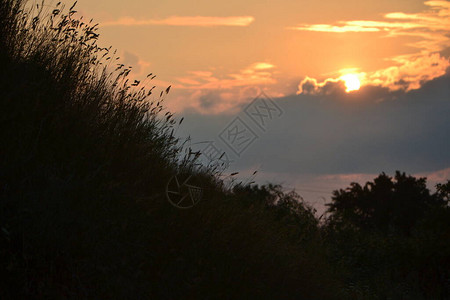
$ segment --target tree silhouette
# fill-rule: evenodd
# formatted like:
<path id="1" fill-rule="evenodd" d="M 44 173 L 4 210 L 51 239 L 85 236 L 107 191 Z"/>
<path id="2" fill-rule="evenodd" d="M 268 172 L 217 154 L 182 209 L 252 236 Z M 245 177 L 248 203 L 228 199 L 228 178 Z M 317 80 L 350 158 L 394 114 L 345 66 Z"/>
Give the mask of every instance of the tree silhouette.
<path id="1" fill-rule="evenodd" d="M 440 198 L 448 204 L 450 203 L 450 180 L 448 180 L 447 183 L 443 184 L 437 184 L 436 189 L 437 189 L 437 193 Z"/>
<path id="2" fill-rule="evenodd" d="M 449 184 L 441 185 L 440 192 L 432 195 L 426 185 L 426 178 L 416 178 L 397 171 L 393 179 L 384 173 L 380 174 L 373 182 L 368 182 L 363 186 L 357 183 L 352 183 L 350 187 L 344 190 L 342 189 L 334 191 L 331 204 L 329 204 L 328 212 L 330 213 L 329 222 L 334 226 L 338 226 L 350 227 L 357 230 L 376 231 L 383 233 L 398 233 L 408 235 L 410 234 L 417 221 L 424 217 L 425 213 L 433 207 L 440 207 L 446 204 L 444 196 L 448 196 Z"/>

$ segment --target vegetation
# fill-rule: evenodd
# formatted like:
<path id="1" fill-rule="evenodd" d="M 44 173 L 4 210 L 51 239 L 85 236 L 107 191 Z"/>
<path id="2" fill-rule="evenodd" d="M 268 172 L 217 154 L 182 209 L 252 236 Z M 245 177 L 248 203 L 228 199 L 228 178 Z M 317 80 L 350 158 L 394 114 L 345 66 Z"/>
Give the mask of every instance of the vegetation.
<path id="1" fill-rule="evenodd" d="M 432 195 L 426 187 L 426 179 L 408 176 L 404 173 L 396 172 L 395 177 L 392 178 L 383 173 L 363 187 L 356 183 L 344 190 L 335 191 L 329 209 L 330 215 L 324 228 L 327 232 L 326 237 L 333 261 L 348 272 L 344 277 L 349 290 L 362 299 L 444 299 L 448 299 L 450 295 L 450 211 L 448 194 L 450 181 L 437 185 L 437 192 Z"/>
<path id="2" fill-rule="evenodd" d="M 200 167 L 194 155 L 172 133 L 180 123 L 171 113 L 163 111 L 162 101 L 169 88 L 156 96 L 152 94 L 154 88 L 146 89 L 154 75 L 149 75 L 146 82 L 129 81 L 131 69 L 117 63 L 113 50 L 99 47 L 95 24 L 75 18 L 74 6 L 67 10 L 60 4 L 51 9 L 44 5 L 27 6 L 21 0 L 0 0 L 0 271 L 3 279 L 0 283 L 0 299 L 234 299 L 245 298 L 276 299 L 448 299 L 450 289 L 450 214 L 449 207 L 450 181 L 437 187 L 437 193 L 431 194 L 424 181 L 398 172 L 394 179 L 384 174 L 362 187 L 356 184 L 345 190 L 336 191 L 329 209 L 329 216 L 323 224 L 315 217 L 314 212 L 295 192 L 284 193 L 280 186 L 237 185 L 227 189 L 217 175 L 217 169 Z M 190 174 L 202 183 L 207 198 L 191 210 L 176 210 L 164 198 L 164 188 L 171 177 L 178 173 Z"/>

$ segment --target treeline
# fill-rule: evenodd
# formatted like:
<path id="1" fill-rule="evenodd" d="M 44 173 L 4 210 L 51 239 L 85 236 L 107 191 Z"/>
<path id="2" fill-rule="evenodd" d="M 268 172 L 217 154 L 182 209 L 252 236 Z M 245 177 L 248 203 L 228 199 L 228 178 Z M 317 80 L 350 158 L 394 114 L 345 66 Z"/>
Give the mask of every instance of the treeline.
<path id="1" fill-rule="evenodd" d="M 445 184 L 438 184 L 436 193 L 431 193 L 426 186 L 426 179 L 413 177 L 397 171 L 393 178 L 382 173 L 372 182 L 367 182 L 364 186 L 354 183 L 345 190 L 335 191 L 329 209 L 329 216 L 323 228 L 332 263 L 346 273 L 343 277 L 347 288 L 359 299 L 450 299 L 450 180 Z"/>
<path id="2" fill-rule="evenodd" d="M 449 290 L 450 218 L 448 206 L 450 183 L 440 185 L 434 195 L 426 188 L 424 180 L 397 173 L 394 179 L 383 174 L 363 187 L 355 184 L 334 194 L 327 219 L 322 223 L 295 192 L 285 193 L 280 186 L 235 186 L 227 189 L 217 175 L 217 169 L 198 166 L 195 155 L 186 150 L 173 133 L 179 123 L 162 105 L 167 90 L 154 96 L 154 89 L 144 88 L 151 83 L 152 75 L 143 83 L 129 79 L 130 68 L 119 64 L 112 49 L 98 47 L 97 25 L 89 21 L 75 18 L 75 7 L 65 9 L 60 3 L 53 7 L 39 3 L 33 6 L 19 0 L 0 0 L 0 243 L 0 299 L 239 299 L 244 298 L 275 299 L 447 299 Z M 202 183 L 206 198 L 192 210 L 177 210 L 166 201 L 164 191 L 168 180 L 176 173 L 190 174 Z"/>

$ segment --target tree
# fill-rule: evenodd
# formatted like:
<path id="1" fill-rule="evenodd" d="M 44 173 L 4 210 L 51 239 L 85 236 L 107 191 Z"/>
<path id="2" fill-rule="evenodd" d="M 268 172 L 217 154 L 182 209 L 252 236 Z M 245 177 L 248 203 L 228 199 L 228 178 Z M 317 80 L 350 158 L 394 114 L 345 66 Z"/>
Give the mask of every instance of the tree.
<path id="1" fill-rule="evenodd" d="M 436 187 L 438 196 L 441 198 L 448 204 L 450 203 L 450 180 L 448 180 L 447 183 L 443 184 L 437 184 Z"/>
<path id="2" fill-rule="evenodd" d="M 434 207 L 441 207 L 447 204 L 444 198 L 446 194 L 448 198 L 448 188 L 449 184 L 440 186 L 440 190 L 435 194 L 431 194 L 429 190 L 426 186 L 426 178 L 416 178 L 397 171 L 394 178 L 389 177 L 384 173 L 380 174 L 373 182 L 368 182 L 363 186 L 357 183 L 352 183 L 350 187 L 345 190 L 341 189 L 333 192 L 332 203 L 328 204 L 328 211 L 330 214 L 329 223 L 334 226 L 344 226 L 353 228 L 358 230 L 375 231 L 386 233 L 398 233 L 409 235 L 412 229 L 420 219 L 424 217 L 425 213 Z"/>

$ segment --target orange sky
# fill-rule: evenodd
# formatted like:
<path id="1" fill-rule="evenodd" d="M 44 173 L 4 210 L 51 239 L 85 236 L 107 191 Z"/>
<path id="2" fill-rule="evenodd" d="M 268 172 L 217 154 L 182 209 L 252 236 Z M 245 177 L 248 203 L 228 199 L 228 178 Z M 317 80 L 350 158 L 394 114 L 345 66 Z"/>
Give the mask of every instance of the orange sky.
<path id="1" fill-rule="evenodd" d="M 419 88 L 421 83 L 443 75 L 450 64 L 448 58 L 442 55 L 449 46 L 450 10 L 450 1 L 379 1 L 296 1 L 292 0 L 264 1 L 189 1 L 182 0 L 158 1 L 80 0 L 77 6 L 80 13 L 100 23 L 101 43 L 117 48 L 124 63 L 134 66 L 136 77 L 152 72 L 157 75 L 156 83 L 161 89 L 169 85 L 173 86 L 167 105 L 173 110 L 180 111 L 186 108 L 199 108 L 198 98 L 212 95 L 221 105 L 215 105 L 213 112 L 203 109 L 202 113 L 219 113 L 231 111 L 238 104 L 253 96 L 262 87 L 273 97 L 298 93 L 320 93 L 323 86 L 350 72 L 357 74 L 363 86 L 369 84 L 378 85 L 395 90 L 402 89 L 407 90 Z"/>

